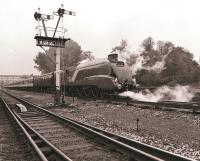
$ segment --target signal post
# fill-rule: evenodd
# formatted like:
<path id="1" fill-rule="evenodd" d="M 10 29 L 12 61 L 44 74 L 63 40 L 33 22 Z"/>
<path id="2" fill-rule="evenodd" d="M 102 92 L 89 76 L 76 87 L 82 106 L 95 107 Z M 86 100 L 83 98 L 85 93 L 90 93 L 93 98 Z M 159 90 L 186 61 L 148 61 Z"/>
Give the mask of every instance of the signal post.
<path id="1" fill-rule="evenodd" d="M 75 12 L 70 11 L 66 11 L 63 6 L 63 5 L 60 6 L 62 7 L 58 9 L 57 12 L 53 12 L 53 15 L 49 15 L 43 14 L 40 13 L 40 7 L 36 13 L 35 11 L 34 18 L 38 21 L 38 25 L 36 28 L 36 36 L 33 38 L 36 39 L 36 46 L 40 46 L 41 48 L 46 47 L 55 47 L 56 49 L 56 83 L 55 100 L 54 100 L 57 105 L 61 104 L 61 81 L 60 77 L 61 69 L 60 71 L 61 64 L 60 62 L 61 48 L 65 48 L 65 42 L 71 39 L 69 38 L 65 39 L 65 32 L 67 31 L 63 26 L 63 20 L 64 14 L 75 16 Z M 55 28 L 45 26 L 45 21 L 52 20 L 54 19 L 54 15 L 59 17 Z M 42 22 L 42 26 L 40 26 L 40 22 Z M 60 34 L 58 37 L 58 33 Z M 59 26 L 60 23 L 60 27 Z"/>

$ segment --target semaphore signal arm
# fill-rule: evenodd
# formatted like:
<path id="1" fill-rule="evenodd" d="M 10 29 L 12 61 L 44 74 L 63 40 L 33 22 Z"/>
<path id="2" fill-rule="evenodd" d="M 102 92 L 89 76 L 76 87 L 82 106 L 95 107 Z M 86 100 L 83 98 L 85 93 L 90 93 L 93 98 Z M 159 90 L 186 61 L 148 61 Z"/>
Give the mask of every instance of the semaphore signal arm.
<path id="1" fill-rule="evenodd" d="M 38 25 L 36 28 L 36 32 L 37 32 L 34 38 L 35 40 L 36 38 L 36 44 L 37 46 L 56 47 L 64 48 L 65 46 L 65 42 L 71 39 L 69 38 L 65 38 L 65 32 L 67 31 L 63 26 L 63 20 L 64 14 L 69 15 L 75 16 L 76 14 L 75 12 L 71 11 L 66 11 L 63 7 L 63 5 L 60 6 L 62 7 L 58 9 L 57 12 L 53 12 L 53 15 L 41 14 L 40 12 L 40 8 L 38 8 L 38 11 L 34 13 L 34 18 L 38 21 Z M 58 16 L 58 20 L 55 28 L 45 26 L 45 21 L 53 20 L 54 19 L 54 14 L 56 16 Z M 55 37 L 57 33 L 60 33 L 60 36 Z M 61 23 L 61 27 L 58 27 L 60 23 Z M 42 22 L 42 26 L 41 27 L 40 22 Z"/>

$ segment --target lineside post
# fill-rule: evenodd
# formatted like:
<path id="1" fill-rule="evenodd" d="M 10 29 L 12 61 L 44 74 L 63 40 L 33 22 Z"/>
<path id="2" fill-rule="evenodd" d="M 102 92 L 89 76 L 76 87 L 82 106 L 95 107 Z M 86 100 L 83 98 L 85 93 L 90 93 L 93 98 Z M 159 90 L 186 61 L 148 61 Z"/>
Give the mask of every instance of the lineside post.
<path id="1" fill-rule="evenodd" d="M 56 48 L 56 89 L 59 90 L 60 90 L 61 86 L 60 85 L 60 48 Z"/>
<path id="2" fill-rule="evenodd" d="M 61 81 L 60 76 L 60 48 L 57 47 L 56 50 L 56 89 L 55 100 L 55 104 L 60 104 L 61 102 L 61 96 L 60 98 L 61 94 L 61 87 L 60 83 L 61 85 L 60 79 Z"/>

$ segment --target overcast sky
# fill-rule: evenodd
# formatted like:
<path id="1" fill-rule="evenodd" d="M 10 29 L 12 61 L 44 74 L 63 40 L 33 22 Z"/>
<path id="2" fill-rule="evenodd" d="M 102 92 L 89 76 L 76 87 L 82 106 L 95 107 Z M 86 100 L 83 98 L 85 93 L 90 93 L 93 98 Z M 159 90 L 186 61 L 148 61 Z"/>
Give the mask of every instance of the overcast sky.
<path id="1" fill-rule="evenodd" d="M 83 51 L 91 50 L 96 57 L 106 57 L 113 47 L 119 44 L 122 39 L 126 39 L 133 48 L 137 48 L 142 41 L 149 36 L 153 37 L 155 41 L 162 40 L 166 40 L 171 41 L 175 44 L 186 48 L 194 54 L 197 60 L 200 56 L 200 0 L 97 0 L 28 0 L 1 0 L 0 11 L 0 74 L 38 74 L 33 61 L 38 51 L 42 51 L 41 48 L 37 47 L 34 39 L 37 23 L 33 17 L 33 15 L 39 6 L 41 9 L 41 13 L 52 14 L 53 11 L 57 11 L 57 10 L 63 2 L 65 10 L 71 10 L 76 12 L 77 16 L 64 16 L 64 27 L 68 29 L 67 36 L 79 43 Z"/>

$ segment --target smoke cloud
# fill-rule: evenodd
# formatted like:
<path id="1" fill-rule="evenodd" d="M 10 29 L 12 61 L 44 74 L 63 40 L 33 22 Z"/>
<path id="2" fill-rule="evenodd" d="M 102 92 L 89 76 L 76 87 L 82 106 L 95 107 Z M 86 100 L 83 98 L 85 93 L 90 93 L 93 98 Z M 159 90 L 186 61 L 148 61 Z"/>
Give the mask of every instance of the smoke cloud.
<path id="1" fill-rule="evenodd" d="M 83 64 L 84 63 L 92 61 L 88 58 L 85 59 L 80 61 L 79 64 Z"/>
<path id="2" fill-rule="evenodd" d="M 135 63 L 131 66 L 132 71 L 133 75 L 136 75 L 137 71 L 143 69 L 141 68 L 145 68 L 143 66 L 144 60 L 144 58 L 140 56 L 137 56 Z"/>
<path id="3" fill-rule="evenodd" d="M 84 63 L 89 62 L 95 59 L 95 57 L 92 53 L 91 51 L 86 51 L 82 53 L 81 56 L 81 62 L 80 60 L 79 64 L 83 64 Z"/>
<path id="4" fill-rule="evenodd" d="M 132 65 L 131 66 L 132 72 L 135 76 L 138 70 L 146 69 L 144 70 L 152 70 L 156 72 L 156 73 L 160 73 L 161 71 L 165 69 L 165 62 L 166 58 L 171 51 L 171 49 L 169 49 L 167 54 L 166 55 L 162 55 L 160 52 L 160 56 L 162 57 L 160 61 L 156 61 L 152 66 L 148 65 L 147 64 L 147 63 L 150 59 L 150 57 L 146 56 L 145 58 L 142 54 L 144 51 L 144 49 L 140 47 L 141 48 L 136 49 L 135 51 L 131 51 L 127 41 L 126 40 L 122 40 L 121 44 L 113 48 L 112 52 L 114 52 L 118 53 L 119 57 L 119 59 L 128 63 Z M 132 58 L 134 59 L 131 59 Z"/>
<path id="5" fill-rule="evenodd" d="M 120 94 L 118 95 L 123 96 L 124 96 L 132 98 L 133 100 L 144 101 L 154 102 L 165 101 L 174 101 L 183 102 L 187 102 L 191 101 L 195 93 L 192 90 L 189 86 L 183 86 L 177 85 L 179 86 L 173 87 L 163 86 L 159 88 L 158 88 L 153 92 L 149 91 L 151 90 L 146 90 L 138 92 L 127 91 Z"/>

